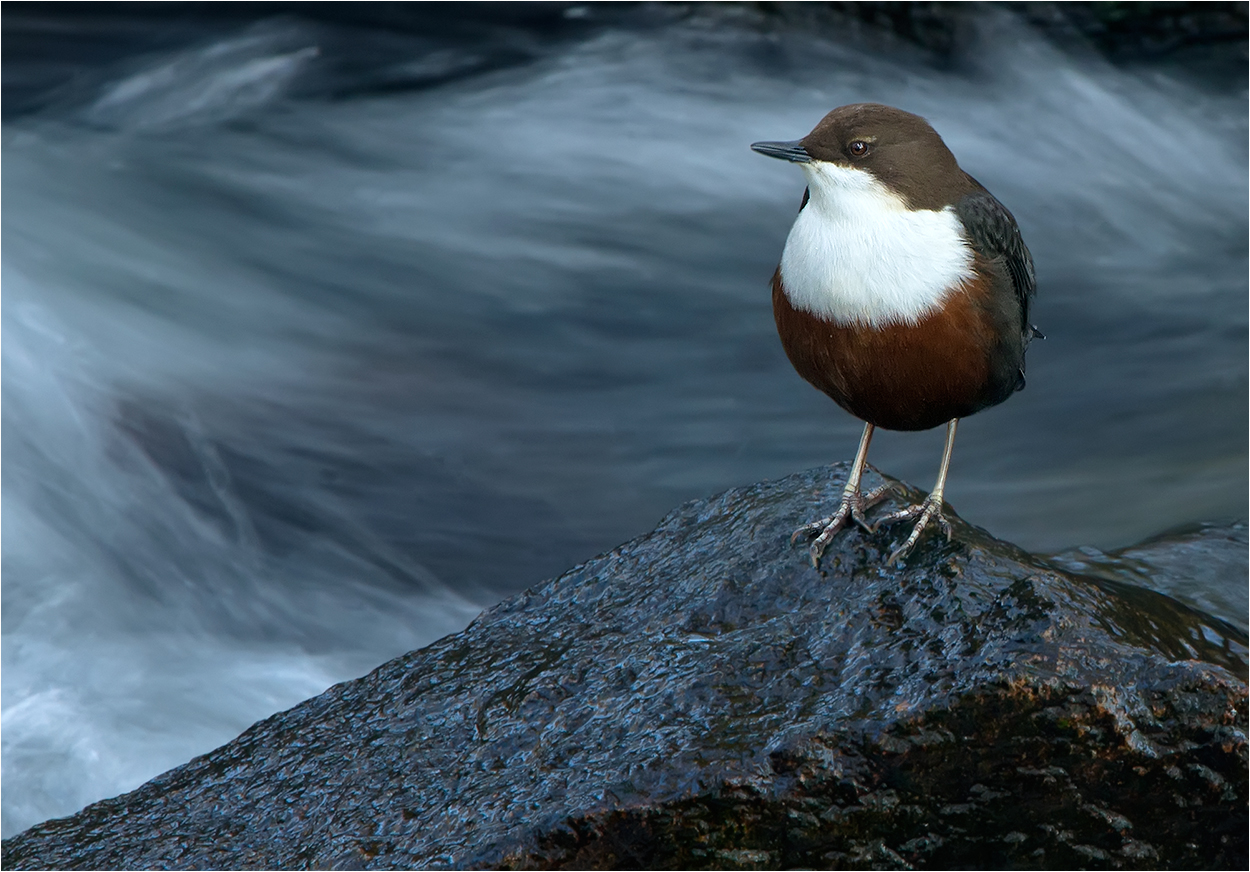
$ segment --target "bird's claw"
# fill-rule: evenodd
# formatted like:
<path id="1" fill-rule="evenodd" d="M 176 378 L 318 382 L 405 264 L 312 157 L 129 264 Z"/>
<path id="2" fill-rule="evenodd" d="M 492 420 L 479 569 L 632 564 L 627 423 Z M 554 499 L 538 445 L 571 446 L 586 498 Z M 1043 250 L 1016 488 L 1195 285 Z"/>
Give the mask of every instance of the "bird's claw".
<path id="1" fill-rule="evenodd" d="M 864 513 L 885 498 L 892 485 L 887 483 L 866 494 L 857 490 L 844 492 L 842 500 L 836 512 L 832 516 L 808 523 L 795 530 L 790 539 L 792 545 L 802 537 L 818 534 L 809 547 L 809 554 L 813 567 L 818 568 L 820 559 L 825 549 L 839 531 L 843 529 L 852 521 L 870 533 L 876 528 L 868 523 Z"/>
<path id="2" fill-rule="evenodd" d="M 810 536 L 821 531 L 834 522 L 834 517 L 828 517 L 805 524 L 794 531 L 790 538 L 790 545 L 795 544 L 801 537 Z"/>
<path id="3" fill-rule="evenodd" d="M 945 533 L 948 543 L 953 535 L 953 528 L 942 512 L 943 501 L 940 496 L 936 499 L 931 495 L 918 505 L 913 505 L 880 518 L 873 527 L 874 531 L 883 525 L 914 518 L 918 519 L 909 536 L 901 545 L 892 552 L 886 562 L 888 567 L 909 553 L 931 521 L 935 521 Z"/>

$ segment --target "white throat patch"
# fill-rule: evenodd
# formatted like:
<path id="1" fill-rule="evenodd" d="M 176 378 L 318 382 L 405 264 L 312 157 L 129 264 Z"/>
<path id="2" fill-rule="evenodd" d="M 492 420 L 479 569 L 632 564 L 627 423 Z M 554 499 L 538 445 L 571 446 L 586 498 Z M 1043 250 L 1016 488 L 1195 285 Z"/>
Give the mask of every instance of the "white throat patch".
<path id="1" fill-rule="evenodd" d="M 800 164 L 808 179 L 810 202 L 801 210 L 786 242 L 780 265 L 783 287 L 793 307 L 841 324 L 879 327 L 899 323 L 915 323 L 939 307 L 947 296 L 973 277 L 973 254 L 952 207 L 936 210 L 909 211 L 904 201 L 865 171 L 819 161 Z"/>

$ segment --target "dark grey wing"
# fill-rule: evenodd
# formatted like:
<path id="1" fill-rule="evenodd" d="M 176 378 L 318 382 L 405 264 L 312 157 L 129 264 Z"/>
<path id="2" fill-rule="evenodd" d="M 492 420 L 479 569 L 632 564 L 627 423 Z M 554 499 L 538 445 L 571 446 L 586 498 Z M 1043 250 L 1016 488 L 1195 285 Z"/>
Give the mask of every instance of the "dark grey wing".
<path id="1" fill-rule="evenodd" d="M 988 259 L 1003 259 L 1021 307 L 1022 319 L 1021 328 L 1027 340 L 1040 333 L 1029 322 L 1030 303 L 1036 291 L 1036 282 L 1032 257 L 1022 238 L 1014 216 L 991 194 L 983 188 L 963 197 L 955 203 L 955 210 L 967 233 L 974 249 Z"/>

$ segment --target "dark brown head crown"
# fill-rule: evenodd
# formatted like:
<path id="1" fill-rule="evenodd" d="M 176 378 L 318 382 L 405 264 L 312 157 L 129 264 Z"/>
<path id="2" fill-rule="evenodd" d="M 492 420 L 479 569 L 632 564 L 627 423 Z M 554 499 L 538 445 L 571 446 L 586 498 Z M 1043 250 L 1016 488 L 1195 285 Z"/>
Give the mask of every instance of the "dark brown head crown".
<path id="1" fill-rule="evenodd" d="M 911 208 L 937 210 L 954 203 L 973 186 L 939 135 L 923 117 L 881 104 L 859 103 L 832 109 L 800 143 L 812 159 L 865 170 L 905 199 Z"/>

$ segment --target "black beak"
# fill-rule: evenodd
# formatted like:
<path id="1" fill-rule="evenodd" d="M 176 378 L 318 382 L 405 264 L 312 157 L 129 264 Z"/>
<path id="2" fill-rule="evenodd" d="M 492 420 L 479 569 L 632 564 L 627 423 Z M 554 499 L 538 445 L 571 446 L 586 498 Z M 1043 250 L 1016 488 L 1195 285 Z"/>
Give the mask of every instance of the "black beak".
<path id="1" fill-rule="evenodd" d="M 764 155 L 793 162 L 802 163 L 810 162 L 812 158 L 800 142 L 796 140 L 787 142 L 775 142 L 769 141 L 753 143 L 750 147 L 752 150 Z"/>

